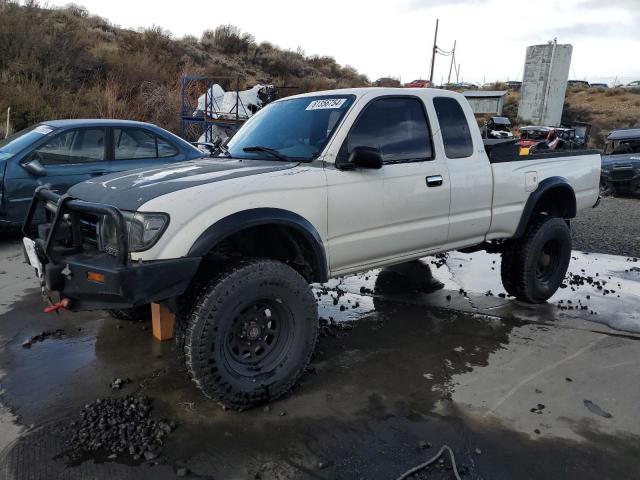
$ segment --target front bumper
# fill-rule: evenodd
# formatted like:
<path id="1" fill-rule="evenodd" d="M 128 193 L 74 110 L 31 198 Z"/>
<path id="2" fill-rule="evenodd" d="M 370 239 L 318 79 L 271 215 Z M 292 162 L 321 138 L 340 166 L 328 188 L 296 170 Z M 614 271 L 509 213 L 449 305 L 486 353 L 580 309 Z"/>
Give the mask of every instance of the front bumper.
<path id="1" fill-rule="evenodd" d="M 633 168 L 617 168 L 615 169 L 602 171 L 602 179 L 604 184 L 614 190 L 628 190 L 634 192 L 640 189 L 640 171 Z"/>
<path id="2" fill-rule="evenodd" d="M 184 293 L 200 265 L 201 257 L 189 257 L 141 262 L 130 261 L 127 243 L 126 226 L 120 212 L 113 207 L 81 201 L 67 196 L 59 196 L 49 190 L 40 188 L 35 192 L 31 207 L 23 228 L 24 235 L 35 241 L 36 252 L 43 268 L 42 282 L 46 290 L 59 293 L 62 298 L 69 298 L 71 311 L 132 308 L 144 304 L 165 300 Z M 82 241 L 80 230 L 81 215 L 111 215 L 118 231 L 119 247 L 117 256 L 107 254 L 96 249 L 87 249 Z M 39 225 L 33 225 L 33 215 L 40 202 L 48 202 L 57 205 L 53 219 Z"/>

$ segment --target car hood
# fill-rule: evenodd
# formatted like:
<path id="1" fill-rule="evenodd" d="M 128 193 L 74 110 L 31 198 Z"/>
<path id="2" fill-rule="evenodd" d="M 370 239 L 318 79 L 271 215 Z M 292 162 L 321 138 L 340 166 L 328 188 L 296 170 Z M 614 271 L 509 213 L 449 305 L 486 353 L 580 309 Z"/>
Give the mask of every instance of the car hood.
<path id="1" fill-rule="evenodd" d="M 602 168 L 613 168 L 619 166 L 631 166 L 635 168 L 640 168 L 640 154 L 634 154 L 605 155 L 601 157 L 602 159 Z"/>
<path id="2" fill-rule="evenodd" d="M 211 183 L 293 168 L 297 163 L 293 162 L 229 159 L 199 159 L 160 167 L 131 170 L 103 176 L 74 185 L 68 192 L 71 196 L 85 201 L 111 205 L 124 210 L 135 210 L 151 199 L 180 190 Z"/>

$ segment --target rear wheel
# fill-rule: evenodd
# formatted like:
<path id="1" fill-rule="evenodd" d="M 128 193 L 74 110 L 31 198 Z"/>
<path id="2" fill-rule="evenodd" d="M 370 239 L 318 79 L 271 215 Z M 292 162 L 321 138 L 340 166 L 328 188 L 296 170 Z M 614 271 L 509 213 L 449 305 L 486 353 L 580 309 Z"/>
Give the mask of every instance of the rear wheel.
<path id="1" fill-rule="evenodd" d="M 540 216 L 529 228 L 522 238 L 508 242 L 502 254 L 501 274 L 503 285 L 509 294 L 530 303 L 543 303 L 555 293 L 563 281 L 570 261 L 571 249 L 571 237 L 569 228 L 565 220 L 556 217 Z"/>
<path id="2" fill-rule="evenodd" d="M 289 390 L 301 376 L 312 355 L 318 334 L 317 306 L 309 284 L 297 271 L 282 263 L 267 259 L 244 260 L 229 268 L 205 285 L 187 319 L 183 342 L 186 366 L 196 384 L 206 396 L 219 401 L 227 407 L 241 409 L 278 398 Z"/>

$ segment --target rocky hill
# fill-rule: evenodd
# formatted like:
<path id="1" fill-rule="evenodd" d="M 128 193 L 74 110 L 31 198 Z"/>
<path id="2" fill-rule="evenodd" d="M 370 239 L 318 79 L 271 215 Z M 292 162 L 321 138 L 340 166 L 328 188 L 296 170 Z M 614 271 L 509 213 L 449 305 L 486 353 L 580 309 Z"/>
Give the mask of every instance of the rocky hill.
<path id="1" fill-rule="evenodd" d="M 154 122 L 177 133 L 179 127 L 180 81 L 184 74 L 197 74 L 209 76 L 240 76 L 245 84 L 241 88 L 254 85 L 258 81 L 297 87 L 285 90 L 286 94 L 323 89 L 368 85 L 368 79 L 351 67 L 338 65 L 333 58 L 325 56 L 307 56 L 302 53 L 282 49 L 267 42 L 257 43 L 252 36 L 229 24 L 204 32 L 201 37 L 175 38 L 160 27 L 136 31 L 116 27 L 104 19 L 93 15 L 83 8 L 72 5 L 61 9 L 44 8 L 32 0 L 21 6 L 14 1 L 0 0 L 0 119 L 11 106 L 13 130 L 17 130 L 39 121 L 56 118 L 107 117 L 136 119 Z M 0 134 L 4 133 L 4 122 L 0 122 Z"/>

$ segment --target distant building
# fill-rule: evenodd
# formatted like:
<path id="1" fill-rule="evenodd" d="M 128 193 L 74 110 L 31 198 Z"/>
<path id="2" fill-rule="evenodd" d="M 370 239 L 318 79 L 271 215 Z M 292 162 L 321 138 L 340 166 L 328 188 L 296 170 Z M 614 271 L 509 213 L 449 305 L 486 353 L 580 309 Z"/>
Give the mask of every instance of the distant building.
<path id="1" fill-rule="evenodd" d="M 518 116 L 526 122 L 536 125 L 553 126 L 560 126 L 572 53 L 572 44 L 558 44 L 555 40 L 546 44 L 527 47 L 525 62 L 521 95 L 518 112 Z"/>
<path id="2" fill-rule="evenodd" d="M 470 104 L 475 115 L 483 114 L 502 115 L 504 105 L 504 101 L 507 91 L 497 91 L 475 90 L 467 90 L 462 92 Z"/>

